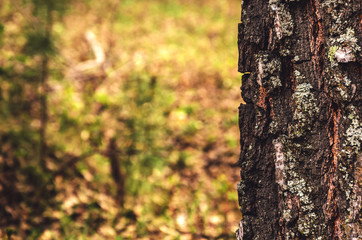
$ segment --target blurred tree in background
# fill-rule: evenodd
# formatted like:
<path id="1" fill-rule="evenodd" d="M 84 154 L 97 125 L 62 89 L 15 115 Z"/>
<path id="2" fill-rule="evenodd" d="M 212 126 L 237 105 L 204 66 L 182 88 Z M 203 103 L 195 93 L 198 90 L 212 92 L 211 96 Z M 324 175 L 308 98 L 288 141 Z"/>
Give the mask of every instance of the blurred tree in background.
<path id="1" fill-rule="evenodd" d="M 233 168 L 238 150 L 237 119 L 236 107 L 240 101 L 238 90 L 240 83 L 236 67 L 237 56 L 236 43 L 239 4 L 237 0 L 212 1 L 206 0 L 196 2 L 176 0 L 153 1 L 111 0 L 101 2 L 90 0 L 5 0 L 0 3 L 0 105 L 1 110 L 0 133 L 0 238 L 12 235 L 12 239 L 151 239 L 158 237 L 165 239 L 218 238 L 227 239 L 232 236 L 239 218 L 235 190 L 238 174 Z"/>

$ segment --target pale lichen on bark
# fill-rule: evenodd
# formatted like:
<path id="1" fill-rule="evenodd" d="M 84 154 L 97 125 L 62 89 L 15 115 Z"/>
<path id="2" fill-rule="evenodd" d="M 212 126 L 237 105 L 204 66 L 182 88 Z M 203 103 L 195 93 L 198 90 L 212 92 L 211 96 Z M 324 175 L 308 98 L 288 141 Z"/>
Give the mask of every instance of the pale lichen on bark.
<path id="1" fill-rule="evenodd" d="M 331 40 L 331 44 L 335 46 L 335 44 L 338 44 L 338 50 L 335 51 L 334 56 L 338 63 L 345 63 L 355 61 L 356 59 L 357 53 L 358 55 L 361 50 L 361 48 L 358 44 L 358 40 L 355 35 L 355 31 L 351 28 L 350 27 L 346 29 L 346 33 L 342 34 L 337 38 Z"/>
<path id="2" fill-rule="evenodd" d="M 277 139 L 273 140 L 273 143 L 275 151 L 275 180 L 278 184 L 280 188 L 282 191 L 285 185 L 284 177 L 285 173 L 284 174 L 285 164 L 285 157 L 283 151 L 283 146 L 281 142 Z"/>
<path id="3" fill-rule="evenodd" d="M 307 144 L 309 143 L 301 144 L 297 143 L 285 136 L 282 139 L 283 148 L 285 152 L 285 180 L 286 184 L 283 188 L 282 198 L 283 208 L 282 220 L 286 239 L 294 239 L 301 236 L 317 239 L 319 238 L 318 233 L 323 231 L 324 225 L 320 223 L 318 225 L 318 216 L 313 202 L 310 195 L 314 192 L 313 188 L 304 177 L 299 166 L 301 160 L 296 157 L 298 152 L 311 147 Z M 295 220 L 297 224 L 290 224 Z"/>
<path id="4" fill-rule="evenodd" d="M 290 36 L 293 34 L 293 21 L 289 9 L 290 8 L 279 0 L 269 0 L 269 7 L 272 13 L 275 17 L 274 18 L 274 25 L 276 34 L 279 40 L 280 39 Z"/>
<path id="5" fill-rule="evenodd" d="M 295 104 L 295 109 L 293 115 L 293 123 L 295 123 L 291 125 L 291 134 L 290 132 L 292 138 L 296 137 L 300 137 L 304 136 L 307 132 L 311 130 L 311 125 L 319 111 L 319 108 L 317 107 L 316 100 L 312 91 L 313 88 L 311 84 L 307 83 L 302 83 L 297 85 L 296 90 L 293 95 L 293 97 Z"/>
<path id="6" fill-rule="evenodd" d="M 284 43 L 282 48 L 280 48 L 279 53 L 283 56 L 290 56 L 291 54 L 290 45 L 291 45 L 289 40 L 288 42 L 288 37 L 292 36 L 294 32 L 294 22 L 290 12 L 289 6 L 282 1 L 280 0 L 269 0 L 269 5 L 268 5 L 270 13 L 270 14 L 274 19 L 274 31 L 279 41 L 283 41 Z"/>
<path id="7" fill-rule="evenodd" d="M 341 144 L 341 150 L 339 156 L 339 163 L 338 168 L 345 192 L 345 198 L 347 202 L 347 216 L 345 220 L 344 231 L 345 229 L 345 236 L 349 239 L 353 239 L 361 234 L 362 232 L 361 226 L 359 222 L 362 198 L 361 183 L 362 157 L 361 157 L 362 127 L 362 123 L 361 123 L 355 107 L 350 105 L 347 109 L 347 113 L 346 122 L 349 122 L 348 127 L 343 134 L 344 136 L 344 140 Z"/>
<path id="8" fill-rule="evenodd" d="M 268 93 L 271 93 L 274 89 L 279 88 L 282 86 L 280 78 L 281 64 L 280 60 L 276 58 L 273 58 L 271 54 L 265 53 L 259 53 L 256 57 L 257 64 L 258 66 L 257 81 L 259 85 L 267 89 Z"/>
<path id="9" fill-rule="evenodd" d="M 354 105 L 353 100 L 356 96 L 358 83 L 350 80 L 348 73 L 345 69 L 346 64 L 357 62 L 357 59 L 361 51 L 360 42 L 353 25 L 353 21 L 350 21 L 355 11 L 352 2 L 348 1 L 326 0 L 322 5 L 324 10 L 330 18 L 331 29 L 328 35 L 327 43 L 329 47 L 328 56 L 329 64 L 326 68 L 326 77 L 330 96 L 333 97 L 333 101 L 339 106 L 348 105 L 344 110 L 345 114 L 342 118 L 342 133 L 337 137 L 341 139 L 339 146 L 339 152 L 337 157 L 338 171 L 337 177 L 340 179 L 342 191 L 340 191 L 340 198 L 346 201 L 340 208 L 343 221 L 338 231 L 338 239 L 358 239 L 358 236 L 362 236 L 362 231 L 358 217 L 360 213 L 361 205 L 361 187 L 358 183 L 361 179 L 360 174 L 361 156 L 362 126 L 359 118 L 360 113 Z"/>

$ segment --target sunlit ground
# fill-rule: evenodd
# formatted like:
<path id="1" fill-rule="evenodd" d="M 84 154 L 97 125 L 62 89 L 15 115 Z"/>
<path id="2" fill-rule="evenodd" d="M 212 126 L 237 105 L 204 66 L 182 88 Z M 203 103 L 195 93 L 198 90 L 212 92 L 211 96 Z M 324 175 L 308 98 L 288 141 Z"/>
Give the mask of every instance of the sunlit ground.
<path id="1" fill-rule="evenodd" d="M 0 213 L 7 217 L 0 219 L 0 236 L 6 237 L 6 230 L 14 231 L 13 239 L 23 239 L 25 235 L 32 239 L 232 239 L 241 216 L 238 209 L 236 186 L 239 178 L 239 169 L 235 165 L 239 157 L 237 108 L 240 103 L 240 76 L 237 72 L 237 24 L 240 17 L 240 0 L 199 1 L 183 0 L 139 0 L 77 1 L 73 0 L 68 6 L 61 20 L 54 21 L 52 29 L 56 51 L 49 62 L 50 71 L 48 81 L 48 118 L 46 138 L 51 154 L 47 158 L 47 168 L 51 173 L 44 173 L 39 169 L 33 148 L 29 144 L 41 126 L 37 112 L 39 107 L 34 99 L 27 114 L 13 117 L 9 111 L 0 123 L 0 134 L 14 133 L 21 147 L 21 151 L 3 139 L 0 161 L 0 170 L 14 178 L 12 189 L 6 187 L 7 181 L 0 181 L 0 205 L 5 207 Z M 29 6 L 22 6 L 20 1 L 5 0 L 0 14 L 4 28 L 0 64 L 2 69 L 12 66 L 15 72 L 25 73 L 27 68 L 36 68 L 38 60 L 23 53 L 23 46 L 26 41 L 23 26 L 34 21 Z M 117 201 L 117 185 L 112 177 L 109 151 L 111 138 L 116 140 L 116 155 L 126 182 L 125 202 L 123 208 Z M 38 86 L 18 76 L 14 81 L 25 87 L 23 98 L 36 98 L 32 92 Z M 4 100 L 2 107 L 12 102 L 5 95 L 14 83 L 8 80 L 0 82 Z M 16 155 L 20 163 L 10 171 L 3 167 L 11 160 Z M 43 194 L 41 188 L 51 189 L 52 194 Z M 73 156 L 79 156 L 75 161 L 65 166 Z M 15 169 L 28 169 L 21 172 Z"/>

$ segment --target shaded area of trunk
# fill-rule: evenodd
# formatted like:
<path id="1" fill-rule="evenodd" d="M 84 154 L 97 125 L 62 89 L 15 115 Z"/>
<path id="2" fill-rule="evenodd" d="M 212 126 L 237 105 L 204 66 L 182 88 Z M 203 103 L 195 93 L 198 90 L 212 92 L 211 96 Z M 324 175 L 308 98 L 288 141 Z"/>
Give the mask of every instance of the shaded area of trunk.
<path id="1" fill-rule="evenodd" d="M 242 82 L 242 97 L 246 103 L 239 106 L 239 119 L 241 151 L 239 162 L 241 167 L 241 181 L 238 185 L 239 202 L 243 218 L 237 231 L 237 239 L 358 239 L 362 234 L 360 225 L 361 191 L 361 152 L 362 130 L 361 100 L 361 26 L 359 21 L 360 1 L 322 1 L 316 0 L 298 1 L 262 0 L 248 1 L 244 0 L 242 6 L 242 21 L 239 25 L 239 71 L 243 73 Z"/>

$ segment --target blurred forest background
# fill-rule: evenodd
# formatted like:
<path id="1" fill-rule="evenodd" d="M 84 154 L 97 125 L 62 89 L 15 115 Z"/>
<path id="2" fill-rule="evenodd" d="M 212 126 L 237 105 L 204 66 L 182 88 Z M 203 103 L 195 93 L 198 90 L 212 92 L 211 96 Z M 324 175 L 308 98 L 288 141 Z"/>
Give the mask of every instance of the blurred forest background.
<path id="1" fill-rule="evenodd" d="M 238 210 L 236 184 L 239 178 L 239 170 L 235 165 L 239 153 L 237 107 L 240 102 L 240 76 L 237 72 L 237 24 L 240 17 L 240 0 L 103 0 L 0 0 L 0 239 L 232 239 L 241 216 Z"/>

